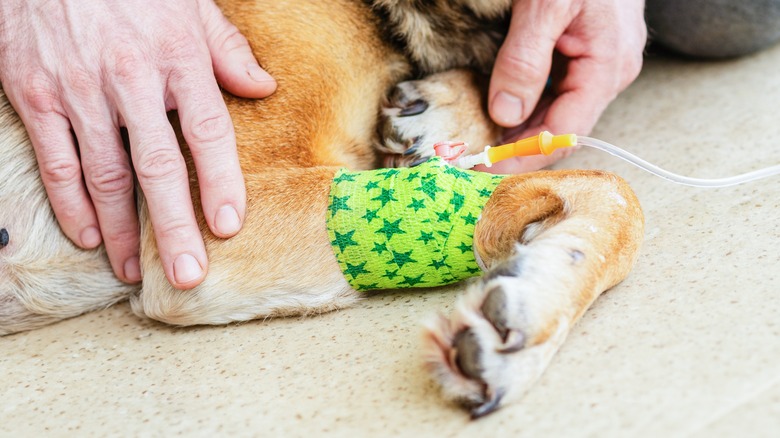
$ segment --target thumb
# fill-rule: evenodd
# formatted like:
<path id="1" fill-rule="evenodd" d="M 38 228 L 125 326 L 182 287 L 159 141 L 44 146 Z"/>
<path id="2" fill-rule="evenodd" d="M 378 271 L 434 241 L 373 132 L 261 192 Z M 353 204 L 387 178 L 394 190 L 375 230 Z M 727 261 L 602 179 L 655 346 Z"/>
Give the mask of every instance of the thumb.
<path id="1" fill-rule="evenodd" d="M 553 53 L 556 43 L 568 25 L 566 17 L 562 16 L 561 12 L 547 6 L 545 0 L 537 1 L 516 1 L 512 13 L 510 27 L 506 38 L 498 54 L 492 73 L 489 94 L 489 112 L 492 119 L 498 124 L 505 127 L 512 127 L 518 125 L 528 118 L 533 111 L 546 85 L 550 72 Z"/>
<path id="2" fill-rule="evenodd" d="M 227 19 L 211 0 L 201 2 L 200 15 L 204 25 L 208 46 L 212 60 L 215 75 L 219 84 L 229 92 L 241 97 L 254 98 L 261 98 L 269 96 L 276 90 L 277 83 L 267 72 L 260 67 L 254 56 L 247 40 L 236 27 L 231 23 Z"/>

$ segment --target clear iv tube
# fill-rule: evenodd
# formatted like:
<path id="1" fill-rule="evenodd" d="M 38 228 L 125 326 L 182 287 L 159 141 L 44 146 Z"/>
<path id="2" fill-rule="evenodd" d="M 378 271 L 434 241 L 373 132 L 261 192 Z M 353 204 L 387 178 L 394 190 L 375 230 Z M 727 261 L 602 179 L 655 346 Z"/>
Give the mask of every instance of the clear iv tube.
<path id="1" fill-rule="evenodd" d="M 667 171 L 615 146 L 600 140 L 588 137 L 577 136 L 577 144 L 601 150 L 626 161 L 657 176 L 679 184 L 697 187 L 715 188 L 732 186 L 776 175 L 780 175 L 780 164 L 749 172 L 738 175 L 728 177 L 711 179 L 687 177 Z"/>

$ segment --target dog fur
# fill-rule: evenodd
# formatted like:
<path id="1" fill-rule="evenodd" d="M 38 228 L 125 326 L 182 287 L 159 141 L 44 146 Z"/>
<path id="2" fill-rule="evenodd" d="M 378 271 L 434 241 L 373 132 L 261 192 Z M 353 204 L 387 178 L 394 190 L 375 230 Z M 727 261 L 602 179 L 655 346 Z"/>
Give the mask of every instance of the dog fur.
<path id="1" fill-rule="evenodd" d="M 331 180 L 338 168 L 371 169 L 382 163 L 406 165 L 432 156 L 432 142 L 457 138 L 477 147 L 496 142 L 501 132 L 486 116 L 483 74 L 489 71 L 502 37 L 511 2 L 507 0 L 418 1 L 414 0 L 268 0 L 238 1 L 217 1 L 227 17 L 248 37 L 260 62 L 278 81 L 278 92 L 264 100 L 247 100 L 224 95 L 233 120 L 248 193 L 248 208 L 242 233 L 226 241 L 211 234 L 201 214 L 198 218 L 211 262 L 206 281 L 186 293 L 172 288 L 164 276 L 144 202 L 140 195 L 142 285 L 124 285 L 115 279 L 103 250 L 81 251 L 62 234 L 48 204 L 27 134 L 4 96 L 0 93 L 0 149 L 4 155 L 0 173 L 0 227 L 9 231 L 9 244 L 0 249 L 0 334 L 14 333 L 101 308 L 129 298 L 135 314 L 178 325 L 221 324 L 258 318 L 320 313 L 347 307 L 362 297 L 345 280 L 333 254 L 324 223 Z M 506 177 L 489 200 L 475 231 L 474 248 L 487 270 L 482 278 L 471 282 L 452 315 L 438 317 L 426 325 L 424 343 L 426 362 L 448 397 L 470 408 L 473 416 L 485 415 L 504 401 L 517 400 L 541 374 L 575 322 L 602 292 L 621 281 L 632 268 L 643 233 L 643 216 L 636 197 L 624 181 L 606 172 L 573 170 L 535 173 Z M 196 211 L 201 211 L 195 177 L 190 178 Z M 193 167 L 185 144 L 178 135 L 192 175 Z M 177 120 L 170 118 L 178 134 Z"/>

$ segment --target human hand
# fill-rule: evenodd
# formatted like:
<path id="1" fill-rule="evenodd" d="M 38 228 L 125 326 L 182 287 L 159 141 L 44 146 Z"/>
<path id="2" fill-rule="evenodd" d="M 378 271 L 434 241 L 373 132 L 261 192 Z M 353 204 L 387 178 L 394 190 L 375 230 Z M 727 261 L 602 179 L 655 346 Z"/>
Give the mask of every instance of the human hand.
<path id="1" fill-rule="evenodd" d="M 503 127 L 521 127 L 509 131 L 509 140 L 535 135 L 544 130 L 558 134 L 567 133 L 588 134 L 610 102 L 634 80 L 640 72 L 647 33 L 643 15 L 644 0 L 515 0 L 508 34 L 498 54 L 491 78 L 489 93 L 489 111 L 492 119 Z M 517 173 L 535 170 L 548 165 L 568 153 L 561 150 L 550 156 L 520 157 L 503 161 L 486 170 L 495 173 Z M 553 98 L 539 102 L 548 80 L 552 80 Z"/>
<path id="2" fill-rule="evenodd" d="M 227 20 L 211 0 L 106 0 L 98 2 L 78 0 L 3 0 L 0 4 L 0 82 L 29 132 L 52 208 L 65 234 L 82 248 L 95 248 L 103 241 L 114 272 L 123 282 L 140 282 L 138 219 L 134 202 L 132 170 L 120 136 L 120 126 L 128 129 L 132 162 L 146 200 L 165 274 L 174 287 L 185 289 L 198 285 L 206 275 L 208 259 L 192 206 L 186 166 L 165 112 L 177 108 L 184 137 L 190 147 L 196 168 L 204 214 L 210 229 L 219 237 L 233 237 L 241 228 L 245 214 L 246 192 L 237 157 L 234 129 L 216 81 L 239 96 L 261 98 L 273 93 L 277 83 L 259 67 L 245 38 Z"/>

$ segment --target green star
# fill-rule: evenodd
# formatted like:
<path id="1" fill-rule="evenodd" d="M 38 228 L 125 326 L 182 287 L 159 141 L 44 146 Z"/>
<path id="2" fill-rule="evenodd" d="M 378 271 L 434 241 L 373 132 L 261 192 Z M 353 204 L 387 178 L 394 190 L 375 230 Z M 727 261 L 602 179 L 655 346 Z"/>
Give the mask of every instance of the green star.
<path id="1" fill-rule="evenodd" d="M 358 265 L 353 265 L 347 262 L 347 269 L 343 271 L 345 275 L 350 275 L 354 279 L 361 274 L 368 273 L 370 272 L 364 269 L 367 262 L 364 262 Z"/>
<path id="2" fill-rule="evenodd" d="M 421 236 L 417 239 L 415 240 L 422 241 L 426 244 L 430 241 L 435 239 L 434 235 L 433 237 L 433 232 L 427 233 L 425 231 L 421 231 Z"/>
<path id="3" fill-rule="evenodd" d="M 412 202 L 408 205 L 407 204 L 407 208 L 412 208 L 417 212 L 418 210 L 426 208 L 424 204 L 424 199 L 420 199 L 412 198 Z"/>
<path id="4" fill-rule="evenodd" d="M 399 286 L 404 285 L 408 285 L 409 287 L 413 287 L 418 284 L 423 282 L 422 278 L 423 278 L 424 274 L 420 274 L 420 275 L 416 277 L 402 276 L 404 277 L 404 281 L 398 283 Z"/>
<path id="5" fill-rule="evenodd" d="M 369 224 L 370 222 L 378 217 L 378 210 L 380 209 L 372 210 L 367 209 L 365 215 L 360 217 L 365 219 Z"/>
<path id="6" fill-rule="evenodd" d="M 335 240 L 331 241 L 332 246 L 338 246 L 340 251 L 343 253 L 346 248 L 350 246 L 358 246 L 358 243 L 352 239 L 355 232 L 355 229 L 344 234 L 334 231 L 335 236 Z"/>
<path id="7" fill-rule="evenodd" d="M 350 182 L 354 182 L 355 174 L 343 173 L 333 180 L 336 184 L 346 181 Z"/>
<path id="8" fill-rule="evenodd" d="M 348 205 L 347 202 L 350 197 L 349 195 L 342 197 L 334 196 L 329 207 L 328 208 L 331 213 L 332 218 L 340 210 L 351 211 L 351 209 Z"/>
<path id="9" fill-rule="evenodd" d="M 381 233 L 385 234 L 386 238 L 388 241 L 396 234 L 405 234 L 406 232 L 400 229 L 400 222 L 403 220 L 399 218 L 397 221 L 390 222 L 383 218 L 384 225 L 380 229 L 376 231 L 377 234 Z"/>
<path id="10" fill-rule="evenodd" d="M 377 242 L 374 242 L 374 248 L 369 251 L 376 252 L 380 255 L 384 253 L 386 251 L 388 251 L 387 245 L 384 243 L 381 244 Z"/>
<path id="11" fill-rule="evenodd" d="M 468 245 L 464 242 L 461 242 L 461 244 L 455 248 L 460 249 L 462 254 L 473 251 L 473 250 L 472 246 Z"/>
<path id="12" fill-rule="evenodd" d="M 378 287 L 378 283 L 373 283 L 369 284 L 358 284 L 358 289 L 363 290 L 368 290 L 377 289 Z"/>
<path id="13" fill-rule="evenodd" d="M 462 219 L 464 219 L 465 223 L 469 225 L 475 225 L 478 219 L 478 217 L 473 216 L 470 211 L 466 216 L 461 216 Z"/>
<path id="14" fill-rule="evenodd" d="M 434 267 L 437 271 L 438 270 L 443 267 L 451 268 L 451 267 L 446 261 L 447 256 L 446 255 L 440 260 L 431 260 L 431 262 L 428 266 Z"/>
<path id="15" fill-rule="evenodd" d="M 412 181 L 417 178 L 420 178 L 420 175 L 418 171 L 412 171 L 414 172 L 410 172 L 408 176 L 403 180 L 407 181 Z"/>
<path id="16" fill-rule="evenodd" d="M 446 211 L 442 212 L 435 212 L 438 217 L 438 221 L 441 222 L 451 222 L 450 217 L 450 213 L 449 211 Z"/>
<path id="17" fill-rule="evenodd" d="M 392 177 L 400 173 L 400 170 L 392 168 L 388 169 L 387 169 L 382 172 L 377 173 L 377 175 L 384 176 L 384 180 Z"/>
<path id="18" fill-rule="evenodd" d="M 454 208 L 454 212 L 457 212 L 456 213 L 462 208 L 464 204 L 465 198 L 462 194 L 457 193 L 453 193 L 453 197 L 450 202 L 450 203 Z"/>
<path id="19" fill-rule="evenodd" d="M 415 263 L 418 261 L 411 258 L 412 250 L 410 250 L 404 253 L 400 253 L 395 251 L 391 251 L 393 258 L 386 264 L 396 264 L 399 268 L 403 268 L 404 265 L 408 263 Z"/>
<path id="20" fill-rule="evenodd" d="M 397 270 L 392 271 L 386 270 L 384 275 L 381 277 L 385 277 L 391 280 L 392 280 L 399 275 Z"/>
<path id="21" fill-rule="evenodd" d="M 475 274 L 480 272 L 482 270 L 478 267 L 467 267 L 466 269 L 469 274 Z"/>
<path id="22" fill-rule="evenodd" d="M 421 186 L 415 189 L 415 191 L 421 191 L 428 195 L 432 200 L 436 201 L 436 193 L 445 191 L 437 186 L 437 182 L 435 178 L 422 179 Z"/>
<path id="23" fill-rule="evenodd" d="M 370 200 L 380 200 L 382 208 L 389 202 L 394 201 L 398 201 L 398 198 L 393 197 L 394 189 L 388 189 L 382 188 L 382 193 L 376 197 Z"/>
<path id="24" fill-rule="evenodd" d="M 377 181 L 370 181 L 363 187 L 368 191 L 372 189 L 380 187 L 379 186 Z"/>
<path id="25" fill-rule="evenodd" d="M 449 230 L 446 231 L 442 230 L 437 230 L 437 233 L 446 239 L 447 238 L 449 237 Z"/>
<path id="26" fill-rule="evenodd" d="M 469 182 L 471 182 L 471 175 L 455 167 L 451 166 L 447 166 L 444 171 L 444 173 L 452 175 L 456 177 L 456 179 L 464 179 Z"/>
<path id="27" fill-rule="evenodd" d="M 490 197 L 492 193 L 492 191 L 486 188 L 482 188 L 477 191 L 481 197 Z"/>

